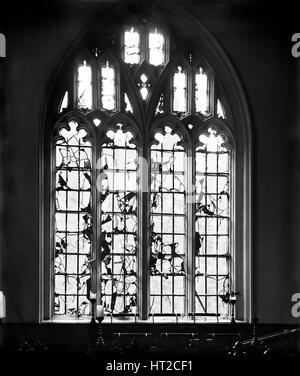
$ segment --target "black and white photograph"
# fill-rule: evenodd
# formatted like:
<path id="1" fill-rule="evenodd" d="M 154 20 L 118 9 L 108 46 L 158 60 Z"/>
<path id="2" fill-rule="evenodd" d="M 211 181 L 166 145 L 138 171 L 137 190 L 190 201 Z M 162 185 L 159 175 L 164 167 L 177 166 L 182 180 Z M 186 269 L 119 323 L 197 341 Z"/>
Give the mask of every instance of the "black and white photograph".
<path id="1" fill-rule="evenodd" d="M 249 0 L 48 0 L 43 2 L 2 1 L 0 5 L 0 367 L 7 361 L 24 372 L 41 361 L 43 365 L 38 374 L 55 369 L 52 373 L 78 371 L 100 375 L 139 375 L 174 374 L 186 376 L 205 372 L 206 367 L 233 374 L 238 367 L 244 370 L 258 360 L 270 365 L 279 361 L 288 364 L 300 360 L 300 25 L 296 3 Z"/>

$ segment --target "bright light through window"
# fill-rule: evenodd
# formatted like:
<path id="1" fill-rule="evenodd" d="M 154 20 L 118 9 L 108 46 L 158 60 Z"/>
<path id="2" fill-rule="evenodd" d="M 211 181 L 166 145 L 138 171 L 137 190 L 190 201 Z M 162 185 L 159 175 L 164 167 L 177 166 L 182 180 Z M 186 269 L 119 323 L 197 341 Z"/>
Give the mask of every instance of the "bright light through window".
<path id="1" fill-rule="evenodd" d="M 126 63 L 133 64 L 138 64 L 140 61 L 140 34 L 133 28 L 129 29 L 131 30 L 125 31 L 124 36 L 124 60 Z"/>
<path id="2" fill-rule="evenodd" d="M 125 112 L 128 112 L 133 113 L 133 111 L 132 106 L 126 93 L 124 93 L 125 110 Z"/>
<path id="3" fill-rule="evenodd" d="M 83 64 L 79 65 L 78 70 L 78 78 L 77 99 L 77 104 L 79 108 L 91 109 L 92 107 L 92 73 L 91 66 L 87 64 L 86 59 L 85 61 L 84 59 Z"/>
<path id="4" fill-rule="evenodd" d="M 138 86 L 140 86 L 140 92 L 143 99 L 144 100 L 146 100 L 148 96 L 149 92 L 148 87 L 149 87 L 148 78 L 145 74 L 142 74 L 140 78 L 140 82 L 141 81 Z"/>
<path id="5" fill-rule="evenodd" d="M 224 109 L 219 99 L 217 101 L 217 116 L 220 118 L 225 119 L 226 117 Z"/>
<path id="6" fill-rule="evenodd" d="M 205 72 L 204 73 L 202 68 L 200 68 L 198 73 L 196 73 L 196 78 L 195 76 L 196 82 L 195 92 L 196 100 L 196 111 L 201 113 L 205 115 L 209 114 L 209 83 L 208 76 Z"/>
<path id="7" fill-rule="evenodd" d="M 156 66 L 164 64 L 165 58 L 165 39 L 163 35 L 157 32 L 156 28 L 155 31 L 149 33 L 149 63 L 152 65 Z"/>
<path id="8" fill-rule="evenodd" d="M 61 113 L 64 110 L 68 108 L 69 100 L 68 95 L 68 91 L 66 91 L 64 95 L 63 100 L 62 100 L 59 112 Z"/>
<path id="9" fill-rule="evenodd" d="M 174 112 L 186 112 L 187 110 L 187 77 L 186 73 L 182 71 L 182 67 L 178 66 L 178 71 L 174 74 L 173 83 L 173 108 Z"/>
<path id="10" fill-rule="evenodd" d="M 109 66 L 109 64 L 107 61 L 106 66 L 102 66 L 101 70 L 102 82 L 102 89 L 101 93 L 102 107 L 107 110 L 114 110 L 116 106 L 115 93 L 115 72 L 113 68 Z"/>

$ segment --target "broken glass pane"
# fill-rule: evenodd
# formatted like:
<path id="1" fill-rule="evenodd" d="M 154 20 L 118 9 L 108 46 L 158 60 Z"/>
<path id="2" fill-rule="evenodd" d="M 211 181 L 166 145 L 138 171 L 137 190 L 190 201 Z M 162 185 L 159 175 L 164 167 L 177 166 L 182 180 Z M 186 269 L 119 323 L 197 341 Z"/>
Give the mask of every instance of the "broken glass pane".
<path id="1" fill-rule="evenodd" d="M 173 111 L 176 112 L 180 112 L 184 113 L 187 112 L 187 74 L 183 71 L 181 66 L 179 66 L 177 71 L 174 75 L 173 80 Z"/>
<path id="2" fill-rule="evenodd" d="M 69 130 L 62 128 L 59 133 L 61 137 L 56 143 L 56 188 L 55 229 L 55 247 L 54 251 L 55 265 L 55 313 L 60 314 L 70 314 L 78 317 L 89 313 L 86 298 L 87 289 L 86 284 L 90 274 L 90 268 L 92 260 L 93 225 L 92 221 L 91 196 L 91 143 L 83 140 L 87 132 L 78 128 L 78 123 L 74 121 L 69 121 Z"/>
<path id="3" fill-rule="evenodd" d="M 195 176 L 196 192 L 195 215 L 195 290 L 195 310 L 196 314 L 215 314 L 225 318 L 229 313 L 229 306 L 223 303 L 220 297 L 228 291 L 228 281 L 230 270 L 230 251 L 229 247 L 230 233 L 230 168 L 229 164 L 230 156 L 230 150 L 225 146 L 223 137 L 219 135 L 215 129 L 210 128 L 207 133 L 201 134 L 199 138 L 202 145 L 196 149 L 196 172 Z"/>
<path id="4" fill-rule="evenodd" d="M 101 93 L 101 99 L 102 107 L 107 110 L 114 110 L 116 107 L 116 97 L 115 76 L 115 70 L 111 67 L 109 66 L 109 62 L 106 62 L 106 65 L 101 67 L 101 76 L 102 80 Z"/>
<path id="5" fill-rule="evenodd" d="M 137 279 L 137 187 L 136 183 L 137 175 L 137 153 L 136 146 L 132 143 L 133 135 L 122 130 L 122 124 L 119 124 L 116 131 L 108 131 L 107 136 L 110 140 L 102 146 L 100 173 L 101 229 L 100 253 L 101 267 L 101 280 L 102 302 L 105 308 L 105 312 L 111 314 L 131 314 L 137 306 L 137 290 L 138 286 Z"/>
<path id="6" fill-rule="evenodd" d="M 209 81 L 207 73 L 204 72 L 202 68 L 200 68 L 198 72 L 195 76 L 195 93 L 196 111 L 202 113 L 203 115 L 207 115 L 210 113 L 209 104 Z"/>
<path id="7" fill-rule="evenodd" d="M 184 313 L 184 308 L 185 292 L 184 288 L 185 280 L 185 253 L 186 249 L 185 245 L 186 241 L 185 232 L 186 223 L 185 202 L 185 192 L 184 187 L 180 190 L 175 189 L 175 185 L 176 177 L 181 176 L 184 183 L 185 173 L 184 165 L 182 162 L 186 155 L 184 148 L 177 144 L 181 141 L 181 137 L 176 133 L 172 134 L 172 128 L 167 125 L 164 129 L 164 134 L 156 132 L 155 137 L 157 144 L 151 147 L 151 241 L 150 268 L 150 284 L 151 288 L 150 301 L 150 313 L 157 314 L 180 313 Z"/>
<path id="8" fill-rule="evenodd" d="M 91 66 L 87 64 L 86 60 L 84 60 L 83 63 L 78 66 L 77 92 L 77 106 L 82 109 L 91 109 L 93 105 L 92 92 L 92 71 Z"/>
<path id="9" fill-rule="evenodd" d="M 155 29 L 154 32 L 150 32 L 149 35 L 149 63 L 154 66 L 163 65 L 165 61 L 165 37 Z"/>
<path id="10" fill-rule="evenodd" d="M 133 64 L 138 64 L 140 61 L 140 35 L 138 31 L 132 27 L 130 30 L 126 30 L 124 34 L 124 60 L 126 63 Z"/>

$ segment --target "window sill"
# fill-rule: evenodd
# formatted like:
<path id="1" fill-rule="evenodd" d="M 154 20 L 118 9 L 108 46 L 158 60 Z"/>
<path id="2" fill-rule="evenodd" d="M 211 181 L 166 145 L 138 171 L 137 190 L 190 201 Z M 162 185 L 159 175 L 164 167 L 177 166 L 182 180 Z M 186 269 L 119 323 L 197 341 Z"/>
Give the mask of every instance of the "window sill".
<path id="1" fill-rule="evenodd" d="M 149 324 L 187 324 L 191 325 L 196 324 L 230 324 L 230 318 L 216 320 L 215 318 L 205 317 L 197 317 L 194 321 L 194 319 L 184 317 L 176 319 L 176 317 L 158 317 L 150 318 L 146 320 L 142 320 L 138 318 L 131 317 L 123 318 L 125 317 L 120 318 L 107 316 L 103 319 L 102 325 L 117 324 L 142 324 L 140 325 Z M 72 316 L 62 315 L 64 316 L 56 316 L 49 320 L 43 320 L 42 323 L 45 324 L 89 324 L 91 319 L 89 316 L 84 317 L 76 318 Z M 246 321 L 240 320 L 236 320 L 236 324 L 247 323 Z"/>

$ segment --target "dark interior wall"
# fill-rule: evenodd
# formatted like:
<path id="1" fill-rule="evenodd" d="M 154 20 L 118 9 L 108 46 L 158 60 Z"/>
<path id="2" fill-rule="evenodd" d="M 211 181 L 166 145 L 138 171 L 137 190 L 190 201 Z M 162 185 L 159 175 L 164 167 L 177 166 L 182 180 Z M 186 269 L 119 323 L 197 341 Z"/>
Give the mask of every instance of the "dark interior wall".
<path id="1" fill-rule="evenodd" d="M 290 55 L 291 35 L 296 32 L 292 25 L 286 26 L 285 17 L 256 4 L 238 6 L 229 2 L 206 3 L 200 4 L 183 2 L 210 30 L 222 45 L 236 69 L 248 99 L 253 128 L 253 313 L 259 316 L 263 322 L 277 322 L 296 323 L 291 314 L 291 296 L 300 286 L 298 281 L 299 261 L 297 255 L 299 219 L 297 215 L 297 190 L 296 153 L 298 145 L 297 118 L 297 82 L 296 60 Z M 106 8 L 112 6 L 110 2 L 92 1 L 73 2 L 67 1 L 59 5 L 41 5 L 37 8 L 25 7 L 16 13 L 11 10 L 0 21 L 0 32 L 5 32 L 7 39 L 7 57 L 0 66 L 4 96 L 1 108 L 3 112 L 1 128 L 3 132 L 2 153 L 3 179 L 3 203 L 2 218 L 3 238 L 2 257 L 3 261 L 2 284 L 7 300 L 8 322 L 34 322 L 38 321 L 39 303 L 39 256 L 40 249 L 39 226 L 39 134 L 41 125 L 41 114 L 49 85 L 57 67 L 67 49 L 79 33 Z"/>

